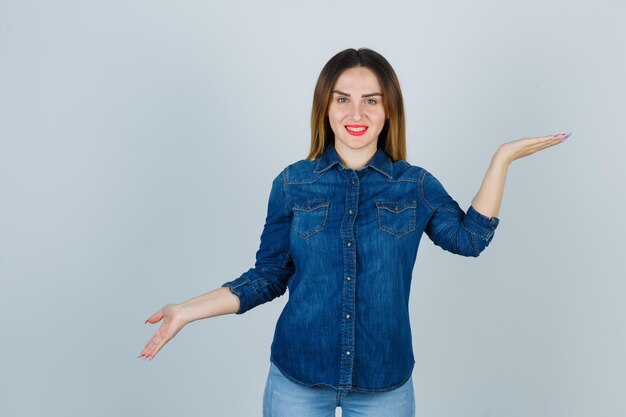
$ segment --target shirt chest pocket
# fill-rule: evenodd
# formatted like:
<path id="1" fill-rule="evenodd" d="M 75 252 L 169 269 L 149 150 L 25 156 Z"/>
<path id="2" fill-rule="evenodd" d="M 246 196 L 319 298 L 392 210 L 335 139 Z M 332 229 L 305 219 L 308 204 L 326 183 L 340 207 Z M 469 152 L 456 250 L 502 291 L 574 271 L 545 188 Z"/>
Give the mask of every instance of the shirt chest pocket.
<path id="1" fill-rule="evenodd" d="M 376 200 L 379 228 L 384 231 L 396 237 L 400 237 L 416 229 L 416 209 L 417 205 L 415 200 L 410 200 L 388 201 Z"/>
<path id="2" fill-rule="evenodd" d="M 323 200 L 317 199 L 313 200 L 301 201 L 294 204 L 293 211 L 293 218 L 292 222 L 293 233 L 300 238 L 306 239 L 324 229 L 327 219 L 330 200 Z"/>

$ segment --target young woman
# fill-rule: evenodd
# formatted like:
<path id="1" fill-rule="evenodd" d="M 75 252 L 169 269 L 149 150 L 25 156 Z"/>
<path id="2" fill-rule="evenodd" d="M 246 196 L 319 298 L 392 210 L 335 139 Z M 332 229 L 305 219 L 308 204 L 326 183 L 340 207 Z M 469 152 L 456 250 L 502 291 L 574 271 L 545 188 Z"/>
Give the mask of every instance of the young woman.
<path id="1" fill-rule="evenodd" d="M 477 257 L 489 244 L 496 228 L 508 166 L 515 160 L 563 142 L 569 135 L 562 134 L 520 139 L 504 143 L 495 151 L 478 192 L 465 212 L 429 171 L 406 162 L 405 120 L 402 94 L 397 76 L 385 57 L 370 49 L 347 49 L 333 56 L 321 71 L 313 97 L 311 148 L 307 158 L 288 165 L 273 179 L 261 241 L 254 267 L 212 291 L 178 304 L 168 304 L 148 318 L 145 323 L 164 321 L 139 356 L 152 359 L 186 324 L 200 319 L 233 313 L 240 314 L 284 294 L 289 287 L 289 299 L 277 322 L 271 347 L 270 364 L 263 400 L 264 416 L 334 416 L 336 406 L 342 408 L 343 416 L 415 416 L 412 377 L 414 362 L 408 306 L 411 278 L 421 236 L 424 232 L 435 244 L 455 254 Z"/>

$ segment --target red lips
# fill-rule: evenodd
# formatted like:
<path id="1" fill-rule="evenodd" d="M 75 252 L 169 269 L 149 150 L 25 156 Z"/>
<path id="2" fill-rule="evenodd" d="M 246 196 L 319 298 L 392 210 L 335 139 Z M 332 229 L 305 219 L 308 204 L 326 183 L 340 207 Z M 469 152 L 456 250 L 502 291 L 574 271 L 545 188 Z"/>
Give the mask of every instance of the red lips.
<path id="1" fill-rule="evenodd" d="M 365 125 L 359 124 L 352 124 L 348 125 L 344 125 L 347 132 L 351 135 L 356 136 L 360 136 L 364 134 L 368 129 L 369 128 Z M 365 128 L 361 131 L 352 131 L 347 127 L 354 128 Z"/>

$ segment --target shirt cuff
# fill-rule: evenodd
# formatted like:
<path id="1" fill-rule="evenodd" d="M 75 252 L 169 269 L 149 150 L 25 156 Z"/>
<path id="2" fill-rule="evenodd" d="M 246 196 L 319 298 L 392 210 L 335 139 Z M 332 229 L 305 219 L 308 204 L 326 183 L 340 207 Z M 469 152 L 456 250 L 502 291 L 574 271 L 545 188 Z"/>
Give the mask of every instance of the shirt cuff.
<path id="1" fill-rule="evenodd" d="M 489 240 L 491 239 L 499 223 L 499 219 L 495 216 L 490 218 L 477 211 L 470 205 L 466 213 L 466 217 L 465 224 L 470 230 L 484 239 Z"/>
<path id="2" fill-rule="evenodd" d="M 255 290 L 253 286 L 249 277 L 245 275 L 243 275 L 238 278 L 234 280 L 225 283 L 220 286 L 223 287 L 228 287 L 230 291 L 238 297 L 240 301 L 240 306 L 239 311 L 235 314 L 242 314 L 250 309 L 250 301 L 255 295 Z"/>

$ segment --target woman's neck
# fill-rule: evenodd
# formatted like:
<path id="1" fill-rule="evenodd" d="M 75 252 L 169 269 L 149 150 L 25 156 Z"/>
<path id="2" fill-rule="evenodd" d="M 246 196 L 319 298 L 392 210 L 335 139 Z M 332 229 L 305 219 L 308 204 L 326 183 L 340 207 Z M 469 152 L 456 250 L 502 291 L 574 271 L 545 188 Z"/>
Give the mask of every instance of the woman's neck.
<path id="1" fill-rule="evenodd" d="M 361 169 L 374 155 L 377 149 L 375 141 L 371 146 L 366 147 L 368 148 L 353 149 L 343 146 L 338 146 L 335 142 L 335 150 L 344 167 L 355 170 Z"/>

